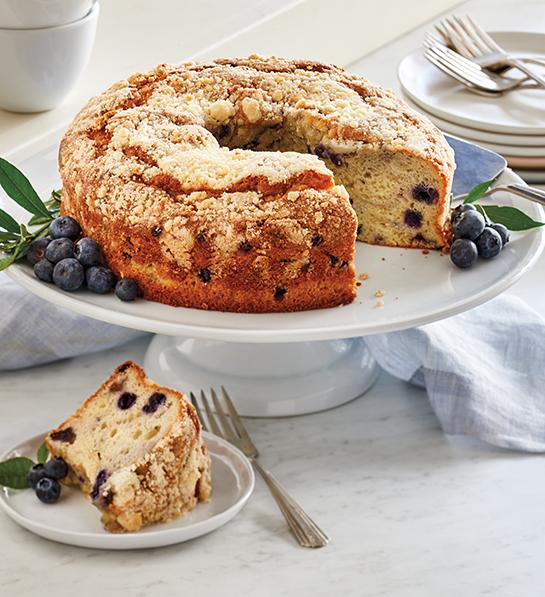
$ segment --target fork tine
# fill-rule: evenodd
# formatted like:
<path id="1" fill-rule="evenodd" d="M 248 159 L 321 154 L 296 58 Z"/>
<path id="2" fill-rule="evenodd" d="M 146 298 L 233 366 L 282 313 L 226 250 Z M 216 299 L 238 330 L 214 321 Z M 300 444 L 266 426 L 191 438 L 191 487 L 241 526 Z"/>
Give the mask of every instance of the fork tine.
<path id="1" fill-rule="evenodd" d="M 449 36 L 452 45 L 456 51 L 467 58 L 473 58 L 475 55 L 471 42 L 465 34 L 460 32 L 458 26 L 452 19 L 446 18 L 442 22 Z"/>
<path id="2" fill-rule="evenodd" d="M 216 435 L 223 437 L 223 433 L 221 431 L 216 421 L 214 414 L 211 409 L 209 402 L 203 390 L 201 390 L 200 394 L 201 400 L 204 406 L 212 432 Z"/>
<path id="3" fill-rule="evenodd" d="M 485 74 L 478 70 L 476 71 L 460 62 L 458 62 L 449 55 L 440 51 L 435 48 L 431 48 L 427 52 L 433 54 L 437 60 L 451 71 L 457 74 L 460 78 L 473 85 L 488 89 L 493 91 L 497 85 Z"/>
<path id="4" fill-rule="evenodd" d="M 441 40 L 442 43 L 448 46 L 451 45 L 451 42 L 448 34 L 444 27 L 442 22 L 441 22 L 434 24 L 434 26 L 435 30 L 439 33 Z"/>
<path id="5" fill-rule="evenodd" d="M 430 48 L 438 45 L 441 46 L 445 46 L 445 45 L 444 41 L 432 33 L 430 32 L 426 32 L 424 40 L 424 44 L 425 46 Z"/>
<path id="6" fill-rule="evenodd" d="M 485 43 L 491 52 L 497 51 L 502 52 L 502 49 L 487 32 L 480 27 L 468 14 L 465 18 L 475 32 L 478 37 Z"/>
<path id="7" fill-rule="evenodd" d="M 479 84 L 478 86 L 463 73 L 456 69 L 455 69 L 446 61 L 442 57 L 438 56 L 429 50 L 424 53 L 426 59 L 436 66 L 446 74 L 455 79 L 465 86 L 474 89 L 484 90 L 484 88 Z M 489 90 L 483 91 L 489 95 L 494 93 L 493 91 Z"/>
<path id="8" fill-rule="evenodd" d="M 483 70 L 479 65 L 467 59 L 455 52 L 443 46 L 434 46 L 429 49 L 444 58 L 448 62 L 452 64 L 453 68 L 457 68 L 463 71 L 466 71 L 476 78 L 480 78 L 485 84 L 491 82 L 491 76 L 485 72 Z"/>
<path id="9" fill-rule="evenodd" d="M 428 32 L 425 36 L 424 42 L 424 46 L 435 52 L 444 54 L 448 57 L 457 62 L 462 66 L 482 73 L 483 72 L 481 67 L 477 64 L 458 53 L 452 50 L 442 42 L 439 38 Z"/>
<path id="10" fill-rule="evenodd" d="M 480 54 L 489 53 L 490 49 L 487 44 L 484 43 L 480 36 L 463 17 L 460 17 L 454 14 L 453 18 L 455 21 L 468 37 L 470 39 L 477 51 L 476 57 Z"/>
<path id="11" fill-rule="evenodd" d="M 245 428 L 243 423 L 239 416 L 231 399 L 224 386 L 222 384 L 221 388 L 223 396 L 230 414 L 231 420 L 236 430 L 240 436 L 243 440 L 248 442 L 255 448 L 251 439 Z"/>
<path id="12" fill-rule="evenodd" d="M 227 439 L 236 442 L 238 438 L 227 418 L 220 403 L 215 391 L 212 387 L 210 390 L 217 415 L 221 424 L 221 426 Z"/>
<path id="13" fill-rule="evenodd" d="M 204 430 L 207 431 L 207 427 L 206 422 L 204 418 L 197 400 L 193 392 L 190 392 L 190 400 L 196 411 L 199 419 Z"/>

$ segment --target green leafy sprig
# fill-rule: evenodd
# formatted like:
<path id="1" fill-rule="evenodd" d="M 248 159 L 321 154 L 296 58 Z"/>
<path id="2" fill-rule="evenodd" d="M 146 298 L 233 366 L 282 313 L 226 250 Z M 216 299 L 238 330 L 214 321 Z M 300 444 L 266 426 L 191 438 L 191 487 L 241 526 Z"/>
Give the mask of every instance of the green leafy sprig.
<path id="1" fill-rule="evenodd" d="M 10 198 L 32 215 L 26 225 L 18 222 L 8 213 L 0 208 L 0 250 L 7 255 L 0 257 L 0 271 L 7 268 L 13 263 L 27 254 L 30 245 L 33 241 L 46 235 L 51 223 L 59 214 L 60 202 L 60 191 L 53 191 L 47 201 L 42 201 L 30 182 L 22 172 L 6 160 L 0 157 L 0 185 Z"/>
<path id="2" fill-rule="evenodd" d="M 0 462 L 0 486 L 16 489 L 25 489 L 29 487 L 28 478 L 28 472 L 35 463 L 32 459 L 22 456 L 17 456 Z M 39 464 L 45 463 L 48 457 L 49 453 L 45 443 L 42 443 L 38 449 L 36 457 Z"/>
<path id="3" fill-rule="evenodd" d="M 510 206 L 505 206 L 481 204 L 475 203 L 484 196 L 494 184 L 495 179 L 491 179 L 486 181 L 479 183 L 472 188 L 464 200 L 463 204 L 475 204 L 476 209 L 481 212 L 487 221 L 502 224 L 512 231 L 522 231 L 540 227 L 545 225 L 545 222 L 541 222 L 534 220 L 522 211 L 517 208 Z"/>

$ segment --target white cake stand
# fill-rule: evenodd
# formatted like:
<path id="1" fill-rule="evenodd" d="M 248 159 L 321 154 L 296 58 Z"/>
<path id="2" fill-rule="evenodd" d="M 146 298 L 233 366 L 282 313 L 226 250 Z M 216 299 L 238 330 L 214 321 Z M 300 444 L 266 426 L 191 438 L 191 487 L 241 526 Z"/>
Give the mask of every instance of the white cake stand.
<path id="1" fill-rule="evenodd" d="M 84 315 L 114 324 L 155 333 L 147 352 L 144 365 L 148 374 L 157 381 L 188 392 L 223 385 L 229 389 L 240 413 L 249 416 L 284 416 L 314 412 L 338 406 L 364 393 L 377 378 L 377 366 L 366 347 L 363 336 L 396 331 L 429 323 L 468 310 L 498 295 L 515 282 L 536 262 L 544 247 L 545 236 L 542 229 L 514 235 L 500 257 L 488 262 L 481 261 L 469 271 L 458 270 L 441 253 L 370 246 L 357 243 L 356 271 L 369 277 L 360 285 L 357 299 L 349 306 L 296 313 L 256 314 L 237 314 L 172 307 L 144 300 L 124 304 L 112 295 L 100 296 L 84 291 L 70 294 L 36 280 L 29 265 L 19 264 L 9 268 L 8 274 L 27 289 L 44 299 Z M 38 188 L 45 192 L 56 185 L 55 151 L 48 145 L 17 161 Z M 535 219 L 545 220 L 542 207 L 511 195 L 494 195 L 494 202 L 519 207 Z M 512 171 L 505 170 L 500 183 L 523 182 Z"/>

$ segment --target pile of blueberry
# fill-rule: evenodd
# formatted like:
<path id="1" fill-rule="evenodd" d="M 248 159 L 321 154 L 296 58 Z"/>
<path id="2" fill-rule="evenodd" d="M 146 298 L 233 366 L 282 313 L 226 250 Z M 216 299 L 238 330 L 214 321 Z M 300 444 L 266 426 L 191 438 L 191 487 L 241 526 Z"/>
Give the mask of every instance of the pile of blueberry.
<path id="1" fill-rule="evenodd" d="M 28 470 L 27 479 L 30 486 L 35 492 L 39 500 L 48 504 L 55 503 L 60 496 L 61 488 L 59 481 L 67 476 L 68 472 L 68 467 L 65 461 L 61 458 L 55 458 L 48 461 L 44 464 L 35 464 Z"/>
<path id="2" fill-rule="evenodd" d="M 88 237 L 81 237 L 82 232 L 80 226 L 76 220 L 69 216 L 60 216 L 53 221 L 49 229 L 49 236 L 35 240 L 30 246 L 27 255 L 27 259 L 34 267 L 34 274 L 42 281 L 53 283 L 61 289 L 70 292 L 76 291 L 85 285 L 90 291 L 99 294 L 106 294 L 115 289 L 116 296 L 123 301 L 133 301 L 139 296 L 138 284 L 133 279 L 127 278 L 116 280 L 112 271 L 104 265 L 100 248 L 96 241 Z"/>
<path id="3" fill-rule="evenodd" d="M 463 204 L 453 211 L 452 224 L 454 240 L 451 246 L 450 253 L 451 261 L 459 268 L 470 268 L 475 264 L 478 258 L 489 259 L 496 257 L 509 241 L 509 231 L 504 225 L 486 222 L 482 214 L 471 204 Z"/>

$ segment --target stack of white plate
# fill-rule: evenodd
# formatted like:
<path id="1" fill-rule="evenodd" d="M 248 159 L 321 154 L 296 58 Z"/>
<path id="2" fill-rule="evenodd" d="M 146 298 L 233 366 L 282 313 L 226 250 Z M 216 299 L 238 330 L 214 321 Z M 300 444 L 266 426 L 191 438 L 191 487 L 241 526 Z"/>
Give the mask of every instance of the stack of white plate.
<path id="1" fill-rule="evenodd" d="M 399 66 L 398 75 L 402 91 L 409 104 L 429 117 L 442 131 L 482 145 L 504 156 L 512 168 L 530 184 L 545 184 L 545 90 L 516 90 L 500 97 L 485 97 L 474 94 L 443 73 L 425 59 L 421 48 L 404 58 Z M 522 32 L 497 32 L 491 34 L 498 43 L 514 54 L 529 56 L 545 59 L 545 34 Z"/>

